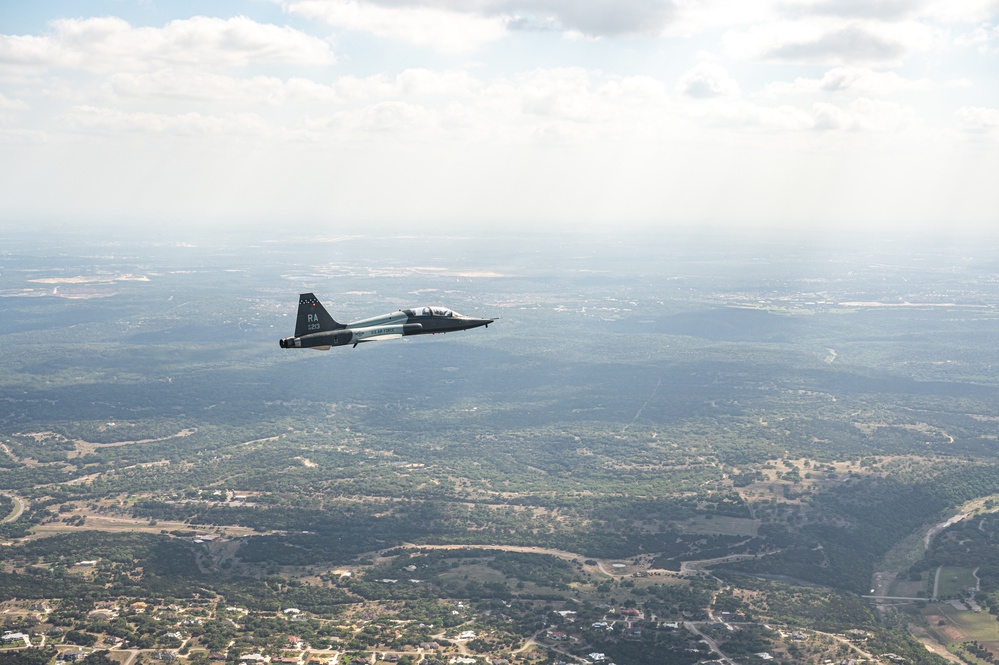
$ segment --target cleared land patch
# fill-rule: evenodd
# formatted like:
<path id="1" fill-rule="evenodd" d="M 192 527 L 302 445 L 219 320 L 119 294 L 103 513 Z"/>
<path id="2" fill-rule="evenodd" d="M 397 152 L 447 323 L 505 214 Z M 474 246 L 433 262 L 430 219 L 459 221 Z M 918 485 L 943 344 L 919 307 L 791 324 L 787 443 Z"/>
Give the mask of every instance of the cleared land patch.
<path id="1" fill-rule="evenodd" d="M 937 635 L 940 641 L 953 651 L 963 642 L 977 641 L 994 654 L 999 655 L 999 629 L 994 616 L 984 612 L 958 611 L 949 604 L 941 603 L 928 605 L 923 615 L 931 631 Z"/>
<path id="2" fill-rule="evenodd" d="M 937 594 L 939 598 L 946 598 L 963 595 L 963 590 L 969 587 L 974 588 L 977 582 L 973 574 L 974 569 L 970 568 L 942 566 L 940 570 Z"/>
<path id="3" fill-rule="evenodd" d="M 760 523 L 758 520 L 743 518 L 723 516 L 706 516 L 699 516 L 675 523 L 677 527 L 687 533 L 700 534 L 712 534 L 753 537 L 757 535 Z"/>

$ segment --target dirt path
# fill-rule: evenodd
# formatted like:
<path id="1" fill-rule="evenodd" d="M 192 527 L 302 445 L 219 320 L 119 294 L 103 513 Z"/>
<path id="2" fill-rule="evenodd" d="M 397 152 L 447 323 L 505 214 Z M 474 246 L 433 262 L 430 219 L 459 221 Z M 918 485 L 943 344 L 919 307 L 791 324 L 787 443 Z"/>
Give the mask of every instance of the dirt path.
<path id="1" fill-rule="evenodd" d="M 942 566 L 938 566 L 935 572 L 933 589 L 932 598 L 934 601 L 938 599 L 938 596 L 940 577 L 942 569 Z"/>
<path id="2" fill-rule="evenodd" d="M 622 428 L 622 432 L 627 431 L 629 427 L 637 421 L 641 416 L 644 410 L 652 401 L 656 396 L 662 384 L 662 377 L 660 377 L 650 396 L 639 408 L 636 413 L 628 423 Z"/>

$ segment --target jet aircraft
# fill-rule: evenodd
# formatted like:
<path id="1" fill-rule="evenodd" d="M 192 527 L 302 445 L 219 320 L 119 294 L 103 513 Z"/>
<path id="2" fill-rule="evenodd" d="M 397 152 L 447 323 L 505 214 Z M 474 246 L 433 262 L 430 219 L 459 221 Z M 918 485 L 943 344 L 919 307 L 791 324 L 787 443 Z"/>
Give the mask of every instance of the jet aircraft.
<path id="1" fill-rule="evenodd" d="M 279 343 L 281 348 L 310 348 L 318 350 L 327 350 L 335 346 L 351 345 L 355 348 L 359 343 L 399 338 L 412 335 L 444 333 L 490 325 L 495 319 L 467 317 L 443 307 L 415 307 L 346 324 L 339 323 L 332 318 L 313 293 L 301 294 L 294 337 L 282 338 Z"/>

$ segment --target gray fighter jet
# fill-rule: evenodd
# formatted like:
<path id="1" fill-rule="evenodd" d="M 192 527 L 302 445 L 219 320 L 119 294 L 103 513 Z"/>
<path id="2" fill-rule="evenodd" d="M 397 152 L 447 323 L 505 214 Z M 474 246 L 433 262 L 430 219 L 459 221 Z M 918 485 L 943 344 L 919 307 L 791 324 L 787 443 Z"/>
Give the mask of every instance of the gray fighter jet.
<path id="1" fill-rule="evenodd" d="M 326 350 L 334 346 L 352 345 L 356 347 L 358 343 L 400 338 L 411 335 L 434 334 L 487 326 L 495 320 L 463 316 L 449 309 L 441 307 L 416 307 L 345 324 L 336 322 L 312 293 L 300 294 L 295 336 L 281 339 L 280 348 L 307 348 Z"/>

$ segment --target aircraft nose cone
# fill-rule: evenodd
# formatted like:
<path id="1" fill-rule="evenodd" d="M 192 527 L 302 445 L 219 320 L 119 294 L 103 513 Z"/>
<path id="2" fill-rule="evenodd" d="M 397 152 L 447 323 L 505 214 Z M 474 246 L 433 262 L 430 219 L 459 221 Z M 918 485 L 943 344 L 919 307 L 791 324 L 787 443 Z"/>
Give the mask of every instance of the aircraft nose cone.
<path id="1" fill-rule="evenodd" d="M 484 326 L 487 326 L 492 323 L 495 319 L 480 318 L 467 316 L 462 316 L 462 328 L 467 329 Z"/>

